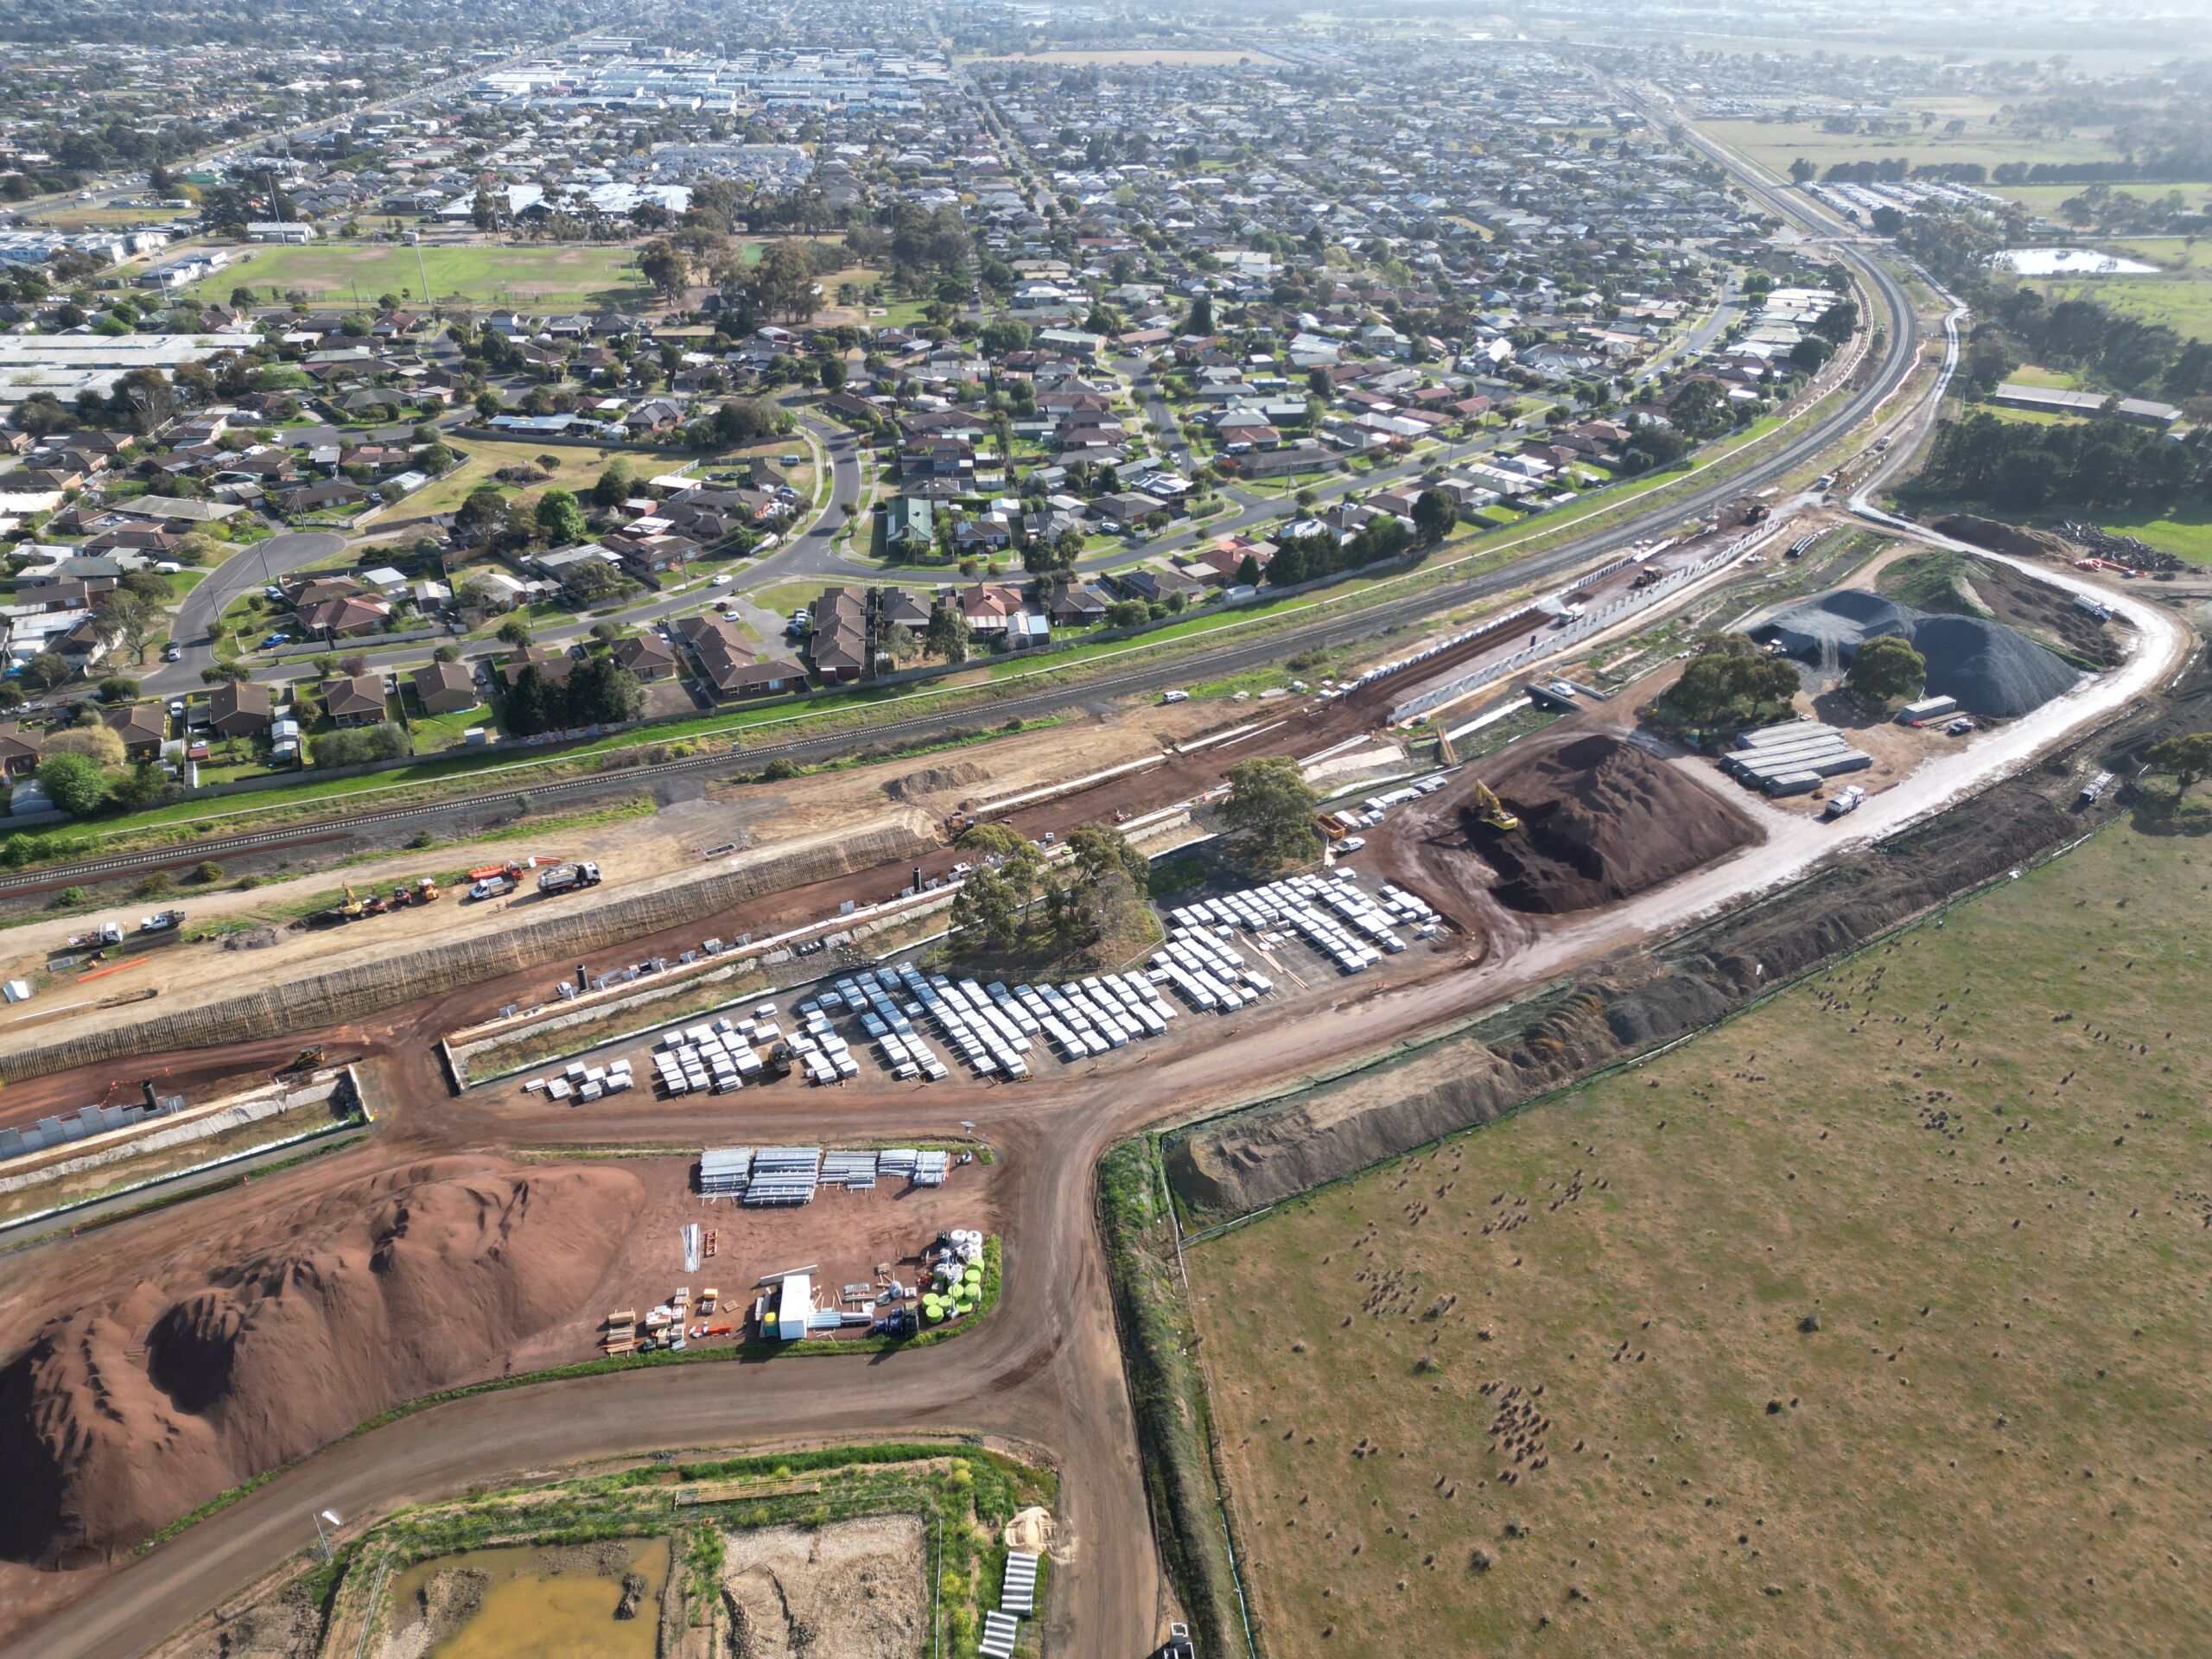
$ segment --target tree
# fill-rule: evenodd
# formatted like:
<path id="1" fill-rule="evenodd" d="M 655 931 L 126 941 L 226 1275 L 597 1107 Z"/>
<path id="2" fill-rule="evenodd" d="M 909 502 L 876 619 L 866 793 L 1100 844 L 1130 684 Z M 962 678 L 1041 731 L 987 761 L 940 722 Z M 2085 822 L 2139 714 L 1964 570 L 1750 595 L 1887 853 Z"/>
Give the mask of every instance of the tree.
<path id="1" fill-rule="evenodd" d="M 968 656 L 969 629 L 965 617 L 955 604 L 941 604 L 933 608 L 925 635 L 925 645 L 930 652 L 951 664 L 963 663 Z"/>
<path id="2" fill-rule="evenodd" d="M 978 867 L 967 876 L 953 906 L 952 924 L 955 930 L 969 931 L 970 940 L 1000 950 L 1011 949 L 1019 940 L 1023 912 L 1034 899 L 1046 868 L 1043 856 L 1027 837 L 1002 824 L 985 824 L 971 829 L 961 837 L 960 845 Z"/>
<path id="3" fill-rule="evenodd" d="M 2212 732 L 2180 734 L 2159 741 L 2147 749 L 2145 758 L 2152 766 L 2176 778 L 2177 802 L 2198 781 L 2212 772 Z"/>
<path id="4" fill-rule="evenodd" d="M 1247 552 L 1240 561 L 1234 574 L 1234 582 L 1239 587 L 1257 588 L 1262 579 L 1262 570 L 1255 554 Z"/>
<path id="5" fill-rule="evenodd" d="M 1440 544 L 1458 522 L 1458 506 L 1452 498 L 1439 489 L 1431 488 L 1423 490 L 1414 502 L 1413 516 L 1418 541 L 1422 547 L 1433 547 Z"/>
<path id="6" fill-rule="evenodd" d="M 1319 798 L 1305 781 L 1296 760 L 1286 755 L 1242 761 L 1229 772 L 1230 793 L 1220 811 L 1224 823 L 1230 830 L 1239 856 L 1255 866 L 1269 867 L 1311 857 L 1319 838 L 1313 822 Z"/>
<path id="7" fill-rule="evenodd" d="M 242 683 L 251 678 L 251 670 L 243 663 L 234 660 L 218 662 L 202 670 L 200 677 L 204 683 L 211 685 Z"/>
<path id="8" fill-rule="evenodd" d="M 533 637 L 531 630 L 521 618 L 511 617 L 501 624 L 495 636 L 501 641 L 518 647 L 526 648 L 531 644 Z"/>
<path id="9" fill-rule="evenodd" d="M 1657 698 L 1656 707 L 1662 716 L 1677 725 L 1700 728 L 1747 726 L 1784 717 L 1799 685 L 1796 671 L 1787 659 L 1768 657 L 1742 633 L 1719 633 L 1706 638 L 1675 683 Z"/>
<path id="10" fill-rule="evenodd" d="M 80 817 L 96 811 L 106 802 L 109 783 L 102 766 L 86 755 L 66 752 L 48 753 L 39 765 L 36 774 L 41 789 L 57 810 Z"/>
<path id="11" fill-rule="evenodd" d="M 124 677 L 116 676 L 103 679 L 97 689 L 103 702 L 121 703 L 135 701 L 141 694 L 139 681 Z"/>
<path id="12" fill-rule="evenodd" d="M 1048 890 L 1046 908 L 1054 937 L 1062 948 L 1086 948 L 1118 935 L 1135 921 L 1148 887 L 1149 861 L 1132 849 L 1119 832 L 1103 824 L 1079 825 L 1066 839 L 1071 858 L 1067 879 Z"/>
<path id="13" fill-rule="evenodd" d="M 830 354 L 820 359 L 818 372 L 819 380 L 825 392 L 833 394 L 842 390 L 846 383 L 847 366 L 843 358 Z"/>
<path id="14" fill-rule="evenodd" d="M 102 766 L 121 766 L 124 759 L 124 749 L 118 734 L 94 719 L 92 723 L 73 727 L 50 735 L 45 746 L 47 754 L 65 753 L 82 756 Z"/>
<path id="15" fill-rule="evenodd" d="M 439 645 L 433 652 L 434 660 L 442 664 L 458 663 L 461 659 L 463 653 L 458 645 L 448 643 Z"/>
<path id="16" fill-rule="evenodd" d="M 594 484 L 591 493 L 592 504 L 602 509 L 611 509 L 618 506 L 629 497 L 632 487 L 632 479 L 627 467 L 619 460 L 609 463 Z"/>
<path id="17" fill-rule="evenodd" d="M 1797 184 L 1802 185 L 1810 181 L 1817 176 L 1819 170 L 1817 164 L 1805 157 L 1801 156 L 1793 160 L 1789 166 L 1789 173 L 1792 179 Z"/>
<path id="18" fill-rule="evenodd" d="M 487 483 L 473 489 L 455 513 L 454 528 L 464 536 L 472 538 L 487 537 L 505 521 L 508 510 L 507 499 L 497 486 Z"/>
<path id="19" fill-rule="evenodd" d="M 642 707 L 642 690 L 636 677 L 607 655 L 593 655 L 572 671 L 563 693 L 563 723 L 570 727 L 620 724 L 636 719 Z"/>
<path id="20" fill-rule="evenodd" d="M 583 540 L 588 531 L 584 515 L 574 494 L 566 489 L 556 487 L 547 490 L 537 501 L 533 514 L 536 531 L 551 547 L 567 547 Z"/>
<path id="21" fill-rule="evenodd" d="M 682 298 L 690 282 L 690 267 L 688 255 L 682 247 L 664 239 L 657 239 L 646 245 L 639 256 L 639 270 L 656 293 L 672 304 Z"/>
<path id="22" fill-rule="evenodd" d="M 142 662 L 155 634 L 162 630 L 167 620 L 163 610 L 137 594 L 119 587 L 101 595 L 94 608 L 104 626 L 114 632 L 135 661 Z"/>
<path id="23" fill-rule="evenodd" d="M 505 725 L 518 736 L 531 736 L 559 726 L 563 719 L 562 693 L 534 662 L 522 667 L 507 691 L 504 703 Z"/>
<path id="24" fill-rule="evenodd" d="M 1188 336 L 1203 337 L 1212 335 L 1216 332 L 1211 296 L 1202 292 L 1193 299 L 1185 321 L 1184 334 Z"/>
<path id="25" fill-rule="evenodd" d="M 1872 639 L 1859 647 L 1845 677 L 1845 687 L 1853 696 L 1869 705 L 1882 706 L 1902 702 L 1917 694 L 1926 681 L 1926 659 L 1905 639 L 1893 635 Z"/>

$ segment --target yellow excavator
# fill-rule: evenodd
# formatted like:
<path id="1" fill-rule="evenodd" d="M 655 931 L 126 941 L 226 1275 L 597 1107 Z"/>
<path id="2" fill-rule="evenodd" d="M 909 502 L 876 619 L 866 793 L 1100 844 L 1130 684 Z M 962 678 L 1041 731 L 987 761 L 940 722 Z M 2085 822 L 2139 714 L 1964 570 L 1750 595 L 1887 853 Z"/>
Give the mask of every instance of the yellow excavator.
<path id="1" fill-rule="evenodd" d="M 349 883 L 344 885 L 344 899 L 336 908 L 341 920 L 349 921 L 360 918 L 366 911 L 365 901 L 358 897 Z"/>
<path id="2" fill-rule="evenodd" d="M 1478 780 L 1474 785 L 1473 799 L 1478 821 L 1486 828 L 1500 833 L 1508 833 L 1518 830 L 1522 825 L 1518 817 L 1509 811 L 1490 787 Z"/>

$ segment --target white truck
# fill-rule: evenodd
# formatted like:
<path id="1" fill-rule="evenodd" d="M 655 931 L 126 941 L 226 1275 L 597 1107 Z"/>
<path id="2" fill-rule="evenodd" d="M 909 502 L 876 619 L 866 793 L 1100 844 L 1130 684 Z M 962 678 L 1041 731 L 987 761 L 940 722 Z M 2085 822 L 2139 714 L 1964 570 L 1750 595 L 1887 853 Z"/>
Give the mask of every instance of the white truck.
<path id="1" fill-rule="evenodd" d="M 559 865 L 540 874 L 537 885 L 540 893 L 550 895 L 598 885 L 601 879 L 600 869 L 594 861 L 576 861 Z"/>
<path id="2" fill-rule="evenodd" d="M 1821 815 L 1823 818 L 1831 820 L 1843 817 L 1856 810 L 1865 799 L 1865 789 L 1856 785 L 1850 785 L 1829 799 Z"/>

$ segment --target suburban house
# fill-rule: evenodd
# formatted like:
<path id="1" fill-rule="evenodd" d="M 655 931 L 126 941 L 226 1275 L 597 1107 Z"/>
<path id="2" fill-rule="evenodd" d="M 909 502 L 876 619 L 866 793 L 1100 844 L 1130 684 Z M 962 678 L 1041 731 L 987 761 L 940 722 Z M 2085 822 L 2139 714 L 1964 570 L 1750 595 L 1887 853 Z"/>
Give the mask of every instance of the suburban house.
<path id="1" fill-rule="evenodd" d="M 480 700 L 473 671 L 461 663 L 435 662 L 412 674 L 411 683 L 425 715 L 438 715 L 475 707 Z"/>
<path id="2" fill-rule="evenodd" d="M 827 589 L 813 609 L 809 651 L 816 672 L 825 679 L 847 683 L 859 679 L 868 666 L 870 626 L 867 591 L 853 586 Z"/>
<path id="3" fill-rule="evenodd" d="M 892 556 L 925 557 L 935 552 L 934 508 L 930 501 L 903 494 L 892 499 L 886 512 L 885 551 Z"/>
<path id="4" fill-rule="evenodd" d="M 250 681 L 241 683 L 218 684 L 208 698 L 208 725 L 219 734 L 230 738 L 252 737 L 266 731 L 272 716 L 273 702 L 267 686 Z"/>
<path id="5" fill-rule="evenodd" d="M 0 725 L 0 774 L 13 778 L 27 776 L 35 771 L 41 757 L 41 740 L 37 734 L 25 732 L 15 722 Z"/>
<path id="6" fill-rule="evenodd" d="M 326 682 L 321 689 L 326 712 L 335 726 L 350 727 L 378 723 L 385 718 L 385 696 L 382 677 L 375 674 L 362 674 Z"/>
<path id="7" fill-rule="evenodd" d="M 616 641 L 612 652 L 614 662 L 642 682 L 652 682 L 673 677 L 677 671 L 677 657 L 671 646 L 656 633 L 647 631 Z"/>
<path id="8" fill-rule="evenodd" d="M 673 629 L 692 651 L 702 673 L 719 696 L 737 698 L 776 695 L 804 689 L 807 681 L 804 666 L 786 659 L 759 659 L 746 650 L 742 636 L 732 624 L 708 616 L 690 616 L 677 621 Z"/>
<path id="9" fill-rule="evenodd" d="M 109 715 L 105 723 L 121 740 L 126 758 L 134 761 L 158 760 L 167 733 L 167 718 L 162 706 L 158 701 L 134 704 Z"/>
<path id="10" fill-rule="evenodd" d="M 577 659 L 564 650 L 549 647 L 537 650 L 518 646 L 500 663 L 499 672 L 504 684 L 511 688 L 525 667 L 536 666 L 543 677 L 556 684 L 564 684 L 576 665 Z"/>
<path id="11" fill-rule="evenodd" d="M 1084 627 L 1102 622 L 1110 601 L 1092 586 L 1064 577 L 1055 582 L 1047 601 L 1046 614 L 1051 626 L 1057 627 Z"/>

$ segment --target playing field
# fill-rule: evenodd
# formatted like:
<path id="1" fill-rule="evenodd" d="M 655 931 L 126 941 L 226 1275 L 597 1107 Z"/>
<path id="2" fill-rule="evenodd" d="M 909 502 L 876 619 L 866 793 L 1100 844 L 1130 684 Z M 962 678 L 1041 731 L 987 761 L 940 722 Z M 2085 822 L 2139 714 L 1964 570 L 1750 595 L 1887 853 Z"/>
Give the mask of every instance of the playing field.
<path id="1" fill-rule="evenodd" d="M 181 293 L 200 302 L 225 300 L 238 286 L 250 287 L 264 304 L 297 291 L 316 304 L 374 305 L 380 296 L 391 293 L 410 306 L 438 302 L 480 307 L 518 306 L 546 308 L 636 308 L 651 302 L 650 290 L 637 274 L 635 250 L 625 247 L 556 245 L 395 245 L 325 242 L 300 246 L 272 246 L 248 249 L 226 270 Z"/>
<path id="2" fill-rule="evenodd" d="M 1303 1200 L 1185 1253 L 1254 1607 L 1270 1654 L 2070 1655 L 2212 1652 L 2212 1535 L 2202 1524 L 2211 1452 L 2212 1158 L 2202 1113 L 2212 1048 L 2202 992 L 2212 957 L 2212 842 L 2119 824 L 2072 854 L 1840 965 L 1650 1064 Z"/>

